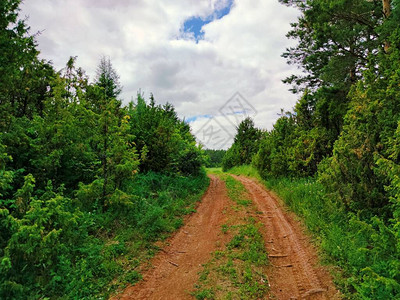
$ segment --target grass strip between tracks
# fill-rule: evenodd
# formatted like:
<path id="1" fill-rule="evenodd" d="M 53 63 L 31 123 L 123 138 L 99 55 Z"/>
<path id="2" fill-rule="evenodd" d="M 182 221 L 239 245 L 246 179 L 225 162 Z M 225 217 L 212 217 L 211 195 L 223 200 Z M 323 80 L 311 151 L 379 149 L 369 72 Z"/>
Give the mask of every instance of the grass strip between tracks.
<path id="1" fill-rule="evenodd" d="M 224 175 L 219 175 L 225 181 L 229 197 L 232 201 L 231 206 L 225 212 L 227 216 L 227 221 L 221 227 L 221 234 L 229 234 L 230 240 L 225 246 L 224 250 L 214 252 L 211 260 L 203 265 L 203 269 L 199 275 L 199 279 L 192 294 L 198 299 L 256 299 L 263 298 L 269 290 L 269 285 L 266 275 L 266 268 L 268 265 L 268 257 L 261 231 L 262 225 L 251 216 L 258 213 L 248 196 L 243 184 L 239 182 L 230 176 Z"/>

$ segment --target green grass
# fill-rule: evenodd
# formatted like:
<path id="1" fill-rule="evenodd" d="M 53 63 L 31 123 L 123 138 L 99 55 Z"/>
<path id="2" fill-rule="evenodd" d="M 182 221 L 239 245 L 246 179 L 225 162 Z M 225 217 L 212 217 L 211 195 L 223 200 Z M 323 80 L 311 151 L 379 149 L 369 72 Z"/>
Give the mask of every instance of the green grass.
<path id="1" fill-rule="evenodd" d="M 212 168 L 206 168 L 207 173 L 217 175 L 223 174 L 222 168 L 221 167 L 215 168 L 216 167 Z"/>
<path id="2" fill-rule="evenodd" d="M 400 275 L 399 244 L 398 230 L 393 230 L 391 224 L 385 224 L 375 217 L 370 220 L 363 220 L 358 216 L 347 212 L 339 203 L 335 203 L 320 183 L 313 178 L 269 178 L 261 182 L 268 188 L 273 190 L 297 215 L 301 217 L 314 238 L 314 243 L 322 250 L 320 254 L 324 262 L 329 265 L 334 276 L 334 280 L 346 299 L 400 299 Z M 233 169 L 234 174 L 250 176 L 257 171 L 248 166 Z M 260 179 L 259 175 L 254 177 Z"/>
<path id="3" fill-rule="evenodd" d="M 249 177 L 255 178 L 261 181 L 262 179 L 257 170 L 251 166 L 247 165 L 243 165 L 241 166 L 237 166 L 229 170 L 228 173 L 236 175 L 241 175 Z"/>
<path id="4" fill-rule="evenodd" d="M 268 258 L 263 238 L 260 229 L 262 225 L 249 216 L 249 213 L 254 213 L 255 209 L 251 204 L 251 200 L 248 199 L 246 191 L 242 184 L 230 176 L 223 176 L 227 186 L 228 194 L 234 205 L 233 212 L 229 214 L 228 224 L 224 224 L 221 228 L 222 234 L 230 234 L 232 237 L 222 250 L 217 251 L 213 253 L 213 258 L 203 266 L 203 269 L 199 275 L 199 280 L 195 287 L 195 291 L 192 294 L 198 299 L 259 299 L 264 297 L 268 291 L 268 282 L 265 273 L 265 269 L 268 264 Z"/>
<path id="5" fill-rule="evenodd" d="M 114 280 L 109 284 L 104 284 L 100 298 L 107 298 L 111 294 L 129 284 L 133 284 L 141 280 L 140 269 L 149 262 L 150 258 L 160 249 L 155 243 L 164 239 L 177 229 L 182 226 L 184 216 L 195 211 L 195 205 L 201 198 L 209 184 L 209 179 L 203 174 L 196 177 L 171 176 L 155 173 L 148 173 L 146 174 L 138 174 L 133 182 L 129 182 L 125 188 L 128 194 L 134 195 L 134 205 L 130 206 L 112 207 L 109 219 L 105 215 L 100 230 L 101 239 L 104 243 L 103 256 L 107 266 L 108 273 L 107 277 L 113 276 Z"/>
<path id="6" fill-rule="evenodd" d="M 229 198 L 234 201 L 238 204 L 240 205 L 247 206 L 251 205 L 252 201 L 246 197 L 245 192 L 246 194 L 246 190 L 243 184 L 236 180 L 232 177 L 228 175 L 225 179 L 225 183 L 227 188 Z"/>

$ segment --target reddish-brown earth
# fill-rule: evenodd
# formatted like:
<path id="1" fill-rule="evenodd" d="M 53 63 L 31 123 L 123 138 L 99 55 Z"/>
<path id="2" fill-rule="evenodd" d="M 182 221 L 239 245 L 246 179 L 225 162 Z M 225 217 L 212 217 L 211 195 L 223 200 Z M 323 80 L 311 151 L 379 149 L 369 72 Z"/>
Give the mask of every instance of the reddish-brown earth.
<path id="1" fill-rule="evenodd" d="M 305 235 L 299 222 L 295 220 L 295 215 L 289 212 L 277 198 L 269 192 L 260 184 L 251 179 L 241 176 L 233 176 L 244 184 L 257 208 L 261 213 L 259 216 L 260 220 L 265 226 L 265 235 L 266 247 L 269 254 L 270 265 L 268 276 L 272 294 L 278 299 L 340 299 L 340 295 L 333 284 L 331 277 L 327 271 L 319 265 L 316 251 L 311 244 L 309 237 Z"/>
<path id="2" fill-rule="evenodd" d="M 212 252 L 223 246 L 227 241 L 228 236 L 221 234 L 221 225 L 226 222 L 230 204 L 224 182 L 216 176 L 210 175 L 210 185 L 195 213 L 187 219 L 185 224 L 174 236 L 169 239 L 166 247 L 154 257 L 151 263 L 153 267 L 143 274 L 143 280 L 134 286 L 128 288 L 120 295 L 113 297 L 117 299 L 193 299 L 190 293 L 198 279 L 203 264 L 210 260 Z M 271 288 L 271 292 L 267 297 L 271 299 L 340 299 L 339 294 L 333 284 L 330 276 L 325 269 L 318 264 L 318 257 L 308 238 L 304 233 L 299 222 L 295 220 L 295 216 L 284 208 L 280 202 L 261 185 L 253 180 L 242 176 L 234 176 L 242 182 L 260 213 L 255 216 L 264 224 L 263 232 L 271 266 L 267 275 Z"/>
<path id="3" fill-rule="evenodd" d="M 132 287 L 128 287 L 123 294 L 114 298 L 117 299 L 192 299 L 190 293 L 198 278 L 198 273 L 202 268 L 202 264 L 206 263 L 211 257 L 211 253 L 224 243 L 226 238 L 221 231 L 221 226 L 226 220 L 226 215 L 222 212 L 228 205 L 229 200 L 224 182 L 214 175 L 210 175 L 210 185 L 195 213 L 188 219 L 186 223 L 168 242 L 169 245 L 162 250 L 152 261 L 153 268 L 147 271 L 143 276 L 143 281 Z"/>

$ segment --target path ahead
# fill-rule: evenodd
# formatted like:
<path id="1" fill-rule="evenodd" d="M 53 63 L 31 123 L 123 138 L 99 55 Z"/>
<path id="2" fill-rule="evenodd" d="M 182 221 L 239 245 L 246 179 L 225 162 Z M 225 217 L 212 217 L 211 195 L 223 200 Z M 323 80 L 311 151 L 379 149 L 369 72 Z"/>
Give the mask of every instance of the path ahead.
<path id="1" fill-rule="evenodd" d="M 202 268 L 202 264 L 206 263 L 211 257 L 211 253 L 217 249 L 217 243 L 223 236 L 221 232 L 221 226 L 225 221 L 225 216 L 222 211 L 228 204 L 228 198 L 224 182 L 215 176 L 210 175 L 210 185 L 200 204 L 196 209 L 196 213 L 191 216 L 186 223 L 169 241 L 169 245 L 154 258 L 152 262 L 154 268 L 150 269 L 143 277 L 143 280 L 133 287 L 127 288 L 123 294 L 115 299 L 161 299 L 165 300 L 190 299 L 194 299 L 189 294 L 198 278 L 198 273 Z"/>
<path id="2" fill-rule="evenodd" d="M 295 220 L 295 215 L 291 213 L 269 192 L 260 184 L 251 179 L 241 176 L 233 176 L 244 184 L 257 208 L 261 213 L 259 217 L 261 222 L 265 225 L 265 232 L 264 236 L 271 266 L 270 266 L 268 275 L 272 293 L 278 299 L 340 299 L 339 294 L 333 284 L 329 273 L 318 264 L 318 257 L 315 250 L 310 243 L 310 239 L 304 233 L 299 222 Z"/>
<path id="3" fill-rule="evenodd" d="M 230 203 L 224 182 L 216 176 L 210 174 L 210 185 L 195 213 L 190 217 L 182 228 L 168 241 L 169 246 L 165 247 L 152 261 L 153 267 L 144 274 L 143 281 L 132 287 L 128 287 L 123 294 L 113 299 L 193 299 L 190 293 L 198 279 L 198 273 L 202 270 L 202 265 L 211 259 L 211 253 L 228 243 L 227 236 L 222 234 L 221 227 L 227 220 L 226 212 Z M 310 245 L 309 240 L 302 231 L 299 223 L 295 221 L 292 214 L 287 212 L 276 199 L 259 184 L 252 180 L 241 176 L 234 176 L 244 184 L 260 213 L 255 216 L 265 225 L 263 233 L 271 264 L 267 275 L 271 286 L 271 299 L 340 299 L 329 275 L 322 267 L 318 266 L 318 259 L 314 248 Z"/>

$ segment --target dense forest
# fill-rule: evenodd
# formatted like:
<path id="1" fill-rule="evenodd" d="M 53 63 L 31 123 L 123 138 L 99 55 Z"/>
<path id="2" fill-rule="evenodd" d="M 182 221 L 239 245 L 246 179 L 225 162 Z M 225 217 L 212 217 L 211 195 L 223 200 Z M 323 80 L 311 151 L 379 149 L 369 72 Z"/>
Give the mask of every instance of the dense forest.
<path id="1" fill-rule="evenodd" d="M 147 104 L 140 93 L 135 101 L 123 106 L 119 96 L 122 90 L 117 73 L 108 58 L 103 57 L 98 65 L 96 77 L 91 82 L 83 69 L 77 67 L 77 57 L 71 57 L 63 70 L 56 71 L 50 62 L 39 58 L 37 44 L 26 23 L 18 17 L 20 0 L 7 0 L 0 3 L 0 230 L 0 299 L 82 298 L 106 295 L 121 284 L 133 283 L 141 277 L 136 270 L 142 256 L 148 256 L 156 250 L 151 242 L 182 225 L 182 216 L 192 211 L 194 205 L 208 184 L 208 180 L 203 169 L 204 155 L 190 131 L 189 125 L 178 118 L 172 105 L 157 105 L 152 95 Z"/>
<path id="2" fill-rule="evenodd" d="M 218 150 L 210 149 L 206 149 L 204 150 L 205 156 L 205 166 L 208 168 L 222 167 L 222 162 L 226 152 L 226 150 Z"/>
<path id="3" fill-rule="evenodd" d="M 285 187 L 291 191 L 292 208 L 304 217 L 335 265 L 341 265 L 344 279 L 340 284 L 349 297 L 368 299 L 392 299 L 400 297 L 400 237 L 399 233 L 400 215 L 400 151 L 400 1 L 365 1 L 299 1 L 281 0 L 286 5 L 298 7 L 300 16 L 287 36 L 297 41 L 297 46 L 288 49 L 283 55 L 289 63 L 298 65 L 304 72 L 302 76 L 294 75 L 283 80 L 292 86 L 292 91 L 300 96 L 292 112 L 282 111 L 271 131 L 261 131 L 254 127 L 254 123 L 248 119 L 240 124 L 234 143 L 225 156 L 223 166 L 226 170 L 244 164 L 252 164 L 263 178 L 282 193 Z M 296 192 L 300 193 L 302 199 L 295 203 Z"/>

